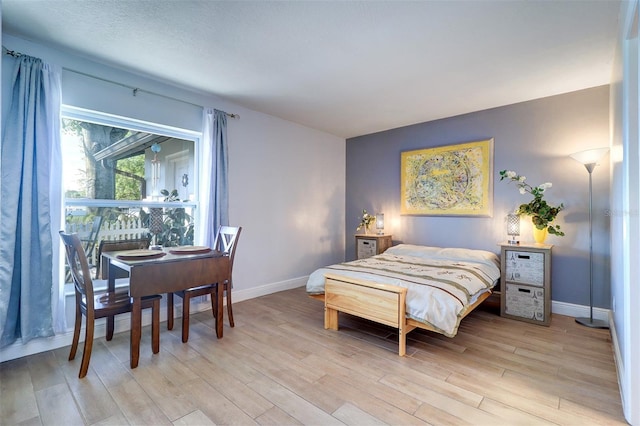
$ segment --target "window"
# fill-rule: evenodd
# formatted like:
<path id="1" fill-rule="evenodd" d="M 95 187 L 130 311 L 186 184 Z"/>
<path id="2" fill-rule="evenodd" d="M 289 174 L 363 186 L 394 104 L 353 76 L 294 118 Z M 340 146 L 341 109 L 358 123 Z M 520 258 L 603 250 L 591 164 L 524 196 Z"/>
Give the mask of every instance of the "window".
<path id="1" fill-rule="evenodd" d="M 67 231 L 77 232 L 84 241 L 89 261 L 96 264 L 96 251 L 100 240 L 129 239 L 150 236 L 153 243 L 165 246 L 192 245 L 197 224 L 195 212 L 198 202 L 198 166 L 197 160 L 199 133 L 63 106 L 62 142 L 65 227 Z"/>

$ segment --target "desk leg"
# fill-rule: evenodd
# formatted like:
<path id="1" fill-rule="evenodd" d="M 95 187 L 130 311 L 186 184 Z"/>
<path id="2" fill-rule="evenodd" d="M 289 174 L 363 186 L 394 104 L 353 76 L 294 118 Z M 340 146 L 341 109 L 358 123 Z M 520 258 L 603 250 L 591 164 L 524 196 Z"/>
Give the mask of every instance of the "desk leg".
<path id="1" fill-rule="evenodd" d="M 159 353 L 160 348 L 159 344 L 160 334 L 159 323 L 160 325 L 160 301 L 161 300 L 157 299 L 153 301 L 152 314 L 152 350 L 154 354 Z"/>
<path id="2" fill-rule="evenodd" d="M 103 257 L 105 260 L 102 265 L 106 265 L 106 275 L 108 286 L 108 291 L 111 292 L 115 291 L 115 281 L 116 271 L 120 270 L 119 268 L 111 264 L 110 259 L 106 257 Z M 103 270 L 101 279 L 104 279 L 105 271 Z"/>
<path id="3" fill-rule="evenodd" d="M 101 262 L 103 266 L 101 273 L 101 279 L 107 278 L 107 285 L 108 283 L 107 292 L 115 292 L 115 273 L 116 267 L 111 265 L 109 258 L 103 256 Z M 113 337 L 114 331 L 114 316 L 110 316 L 105 320 L 107 321 L 106 332 L 106 340 L 111 341 Z"/>
<path id="4" fill-rule="evenodd" d="M 135 368 L 138 366 L 140 351 L 141 329 L 141 297 L 133 297 L 133 305 L 131 315 L 131 329 L 130 334 L 131 338 L 130 349 L 130 364 L 131 368 Z"/>
<path id="5" fill-rule="evenodd" d="M 223 287 L 220 283 L 217 283 L 215 287 L 215 292 L 216 302 L 217 306 L 215 319 L 216 333 L 218 339 L 223 338 L 223 320 L 224 316 L 223 303 L 223 298 L 224 294 Z"/>
<path id="6" fill-rule="evenodd" d="M 107 341 L 111 341 L 113 337 L 114 333 L 114 316 L 110 316 L 106 318 L 106 339 Z"/>

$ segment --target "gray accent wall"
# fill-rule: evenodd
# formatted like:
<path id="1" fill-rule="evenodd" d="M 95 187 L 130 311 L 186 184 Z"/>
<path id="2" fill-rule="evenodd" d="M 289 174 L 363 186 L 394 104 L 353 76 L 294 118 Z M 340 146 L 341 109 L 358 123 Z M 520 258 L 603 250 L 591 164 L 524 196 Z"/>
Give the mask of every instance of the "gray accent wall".
<path id="1" fill-rule="evenodd" d="M 508 212 L 531 200 L 531 194 L 521 195 L 516 186 L 499 180 L 499 170 L 513 170 L 527 177 L 527 182 L 534 186 L 550 181 L 554 184 L 544 195 L 549 204 L 565 203 L 557 221 L 566 233 L 565 237 L 549 236 L 546 242 L 553 245 L 552 270 L 552 300 L 580 305 L 589 305 L 589 201 L 588 188 L 589 176 L 584 166 L 569 157 L 571 153 L 587 149 L 609 146 L 609 85 L 594 88 L 413 125 L 349 139 L 346 144 L 346 187 L 345 244 L 347 261 L 355 258 L 355 233 L 363 208 L 372 213 L 385 213 L 385 232 L 393 235 L 394 244 L 405 243 L 444 247 L 462 247 L 500 252 L 499 243 L 507 240 L 505 219 Z M 493 217 L 462 217 L 412 216 L 400 214 L 400 154 L 404 151 L 494 138 L 493 191 Z M 593 199 L 594 307 L 610 308 L 609 177 L 609 154 L 593 171 Z M 531 223 L 523 217 L 521 223 L 521 242 L 533 242 Z"/>

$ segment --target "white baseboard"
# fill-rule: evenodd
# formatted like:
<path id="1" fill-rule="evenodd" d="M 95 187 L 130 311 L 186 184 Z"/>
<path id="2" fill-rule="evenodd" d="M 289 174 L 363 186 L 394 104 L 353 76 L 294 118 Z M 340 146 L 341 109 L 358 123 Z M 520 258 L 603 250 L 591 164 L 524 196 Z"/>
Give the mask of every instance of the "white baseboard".
<path id="1" fill-rule="evenodd" d="M 18 342 L 0 350 L 0 362 L 11 360 L 38 353 L 71 345 L 74 330 L 69 331 L 47 338 L 34 339 L 26 344 Z M 306 285 L 307 276 L 264 285 L 242 290 L 233 290 L 233 303 L 239 302 L 282 291 L 300 287 Z M 589 317 L 589 307 L 562 302 L 552 301 L 552 313 L 574 317 Z M 207 310 L 211 308 L 210 302 L 204 296 L 192 300 L 191 312 L 195 313 Z M 128 314 L 116 315 L 115 332 L 130 331 L 130 318 Z M 106 320 L 97 320 L 94 334 L 94 338 L 104 337 L 106 333 Z M 593 308 L 594 318 L 609 321 L 609 309 Z M 144 310 L 142 318 L 142 326 L 151 325 L 151 314 L 150 310 Z M 162 299 L 160 321 L 166 321 L 166 302 L 164 298 Z M 174 314 L 178 319 L 182 314 L 181 305 L 177 302 Z M 84 328 L 81 332 L 81 341 L 83 340 Z"/>
<path id="2" fill-rule="evenodd" d="M 614 319 L 613 312 L 610 312 L 609 319 L 610 331 L 612 340 L 612 344 L 614 352 L 614 358 L 616 369 L 618 381 L 619 389 L 621 397 L 622 403 L 623 408 L 628 406 L 629 401 L 625 401 L 625 394 L 623 391 L 626 378 L 624 367 L 624 363 L 622 361 L 622 356 L 619 344 L 616 326 Z"/>
<path id="3" fill-rule="evenodd" d="M 251 299 L 270 294 L 295 288 L 301 287 L 306 285 L 309 276 L 305 276 L 284 281 L 259 286 L 244 290 L 233 290 L 233 303 Z"/>
<path id="4" fill-rule="evenodd" d="M 8 361 L 30 355 L 71 345 L 73 337 L 73 328 L 66 332 L 47 338 L 40 338 L 31 340 L 27 344 L 23 344 L 19 341 L 0 350 L 0 362 Z M 235 303 L 281 291 L 292 289 L 306 285 L 307 276 L 294 279 L 265 285 L 244 290 L 233 290 L 233 303 Z M 115 333 L 130 331 L 130 314 L 122 314 L 115 317 Z M 192 300 L 191 313 L 201 312 L 211 308 L 211 304 L 206 297 L 199 297 Z M 96 321 L 94 332 L 94 338 L 103 338 L 106 334 L 106 319 L 101 319 Z M 151 310 L 145 309 L 142 316 L 142 326 L 151 325 Z M 163 296 L 160 313 L 160 321 L 166 321 L 166 300 Z M 181 298 L 176 298 L 176 308 L 173 313 L 179 319 L 183 313 L 180 303 Z M 85 330 L 83 326 L 79 340 L 83 343 Z M 70 303 L 74 303 L 73 298 L 70 298 Z"/>
<path id="5" fill-rule="evenodd" d="M 589 306 L 578 305 L 564 302 L 552 301 L 551 304 L 551 309 L 552 313 L 578 318 L 583 317 L 590 317 L 590 310 Z M 610 310 L 601 308 L 593 308 L 593 318 L 609 322 L 609 318 Z"/>

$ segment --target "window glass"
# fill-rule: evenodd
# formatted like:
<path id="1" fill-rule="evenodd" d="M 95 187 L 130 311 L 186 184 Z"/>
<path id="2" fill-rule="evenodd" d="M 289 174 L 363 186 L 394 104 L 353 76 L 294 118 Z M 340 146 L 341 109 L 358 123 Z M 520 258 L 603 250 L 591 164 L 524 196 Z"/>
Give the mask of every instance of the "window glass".
<path id="1" fill-rule="evenodd" d="M 85 249 L 90 262 L 96 264 L 97 249 L 101 240 L 149 238 L 151 245 L 173 246 L 192 245 L 196 226 L 197 188 L 198 184 L 196 159 L 198 136 L 192 132 L 128 120 L 96 113 L 63 108 L 62 142 L 65 228 L 70 232 L 77 232 L 85 244 Z"/>

